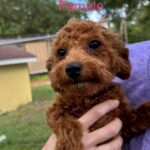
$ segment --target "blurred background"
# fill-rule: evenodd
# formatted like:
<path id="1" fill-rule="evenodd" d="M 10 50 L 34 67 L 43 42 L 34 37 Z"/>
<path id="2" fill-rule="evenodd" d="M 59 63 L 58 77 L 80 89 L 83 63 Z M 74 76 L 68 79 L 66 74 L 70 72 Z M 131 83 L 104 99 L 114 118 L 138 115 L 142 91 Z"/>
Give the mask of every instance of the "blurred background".
<path id="1" fill-rule="evenodd" d="M 104 16 L 109 18 L 110 22 L 108 22 L 107 27 L 116 32 L 120 33 L 126 43 L 133 43 L 143 41 L 150 40 L 150 1 L 148 0 L 105 0 L 96 0 L 97 3 L 102 3 L 104 7 L 102 11 L 85 11 L 79 10 L 68 12 L 65 8 L 59 12 L 59 1 L 55 0 L 0 0 L 0 150 L 40 150 L 43 145 L 51 134 L 50 130 L 47 126 L 45 113 L 48 106 L 52 104 L 57 94 L 52 89 L 49 82 L 46 68 L 45 67 L 47 58 L 49 57 L 51 49 L 51 43 L 54 38 L 56 33 L 70 18 L 74 17 L 82 19 L 89 19 L 95 21 L 99 21 Z M 89 3 L 93 4 L 94 0 L 67 0 L 68 4 L 81 3 L 85 4 Z"/>

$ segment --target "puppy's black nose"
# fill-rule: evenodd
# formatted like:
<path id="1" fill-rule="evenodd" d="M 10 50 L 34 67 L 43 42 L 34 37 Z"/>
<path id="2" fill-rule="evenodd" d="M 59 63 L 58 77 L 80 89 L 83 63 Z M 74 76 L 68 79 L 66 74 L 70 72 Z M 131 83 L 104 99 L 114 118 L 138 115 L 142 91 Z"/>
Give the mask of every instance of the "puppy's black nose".
<path id="1" fill-rule="evenodd" d="M 73 63 L 68 64 L 66 68 L 66 72 L 68 76 L 69 77 L 73 79 L 78 78 L 80 76 L 82 68 L 82 65 L 80 63 L 76 62 L 71 62 Z"/>

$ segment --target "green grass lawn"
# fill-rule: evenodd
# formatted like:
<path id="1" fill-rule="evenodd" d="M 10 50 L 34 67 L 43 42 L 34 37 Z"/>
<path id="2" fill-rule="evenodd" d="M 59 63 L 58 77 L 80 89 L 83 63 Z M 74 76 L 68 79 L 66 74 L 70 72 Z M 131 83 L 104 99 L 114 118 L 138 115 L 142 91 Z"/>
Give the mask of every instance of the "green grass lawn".
<path id="1" fill-rule="evenodd" d="M 6 140 L 2 142 L 0 142 L 0 150 L 40 150 L 42 146 L 46 141 L 50 135 L 50 131 L 48 127 L 47 128 L 46 117 L 45 112 L 47 108 L 54 99 L 56 95 L 52 90 L 49 85 L 45 85 L 38 87 L 34 87 L 32 88 L 33 98 L 33 102 L 19 108 L 15 111 L 7 113 L 4 114 L 0 116 L 0 135 L 4 134 L 5 135 L 7 136 Z"/>
<path id="2" fill-rule="evenodd" d="M 41 74 L 33 75 L 30 76 L 31 81 L 35 81 L 42 80 L 44 81 L 49 80 L 48 75 L 46 72 L 45 74 Z"/>

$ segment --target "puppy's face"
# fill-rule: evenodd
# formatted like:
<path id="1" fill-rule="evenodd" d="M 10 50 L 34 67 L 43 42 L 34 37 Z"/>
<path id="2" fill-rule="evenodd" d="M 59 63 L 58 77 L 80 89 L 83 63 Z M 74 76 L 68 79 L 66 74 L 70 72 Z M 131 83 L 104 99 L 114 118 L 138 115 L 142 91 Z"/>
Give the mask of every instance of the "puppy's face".
<path id="1" fill-rule="evenodd" d="M 117 35 L 106 29 L 98 24 L 91 21 L 80 21 L 75 19 L 68 22 L 67 25 L 62 28 L 58 33 L 53 45 L 51 56 L 47 62 L 47 66 L 52 86 L 55 90 L 59 92 L 85 96 L 92 95 L 103 89 L 106 85 L 110 83 L 115 76 L 117 76 L 123 79 L 127 79 L 130 74 L 130 64 L 128 58 L 128 49 L 124 47 L 124 43 L 121 41 Z"/>

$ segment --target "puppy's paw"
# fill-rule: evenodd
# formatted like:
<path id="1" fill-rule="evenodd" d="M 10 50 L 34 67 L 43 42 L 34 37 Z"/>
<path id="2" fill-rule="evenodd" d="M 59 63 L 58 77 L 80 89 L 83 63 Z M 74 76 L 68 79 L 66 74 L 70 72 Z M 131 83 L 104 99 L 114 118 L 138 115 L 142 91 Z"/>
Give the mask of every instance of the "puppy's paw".
<path id="1" fill-rule="evenodd" d="M 57 137 L 56 150 L 83 150 L 82 139 L 82 128 L 79 122 L 72 120 L 68 121 L 70 122 L 66 121 L 62 123 L 64 124 L 61 124 L 61 128 L 57 132 Z"/>

